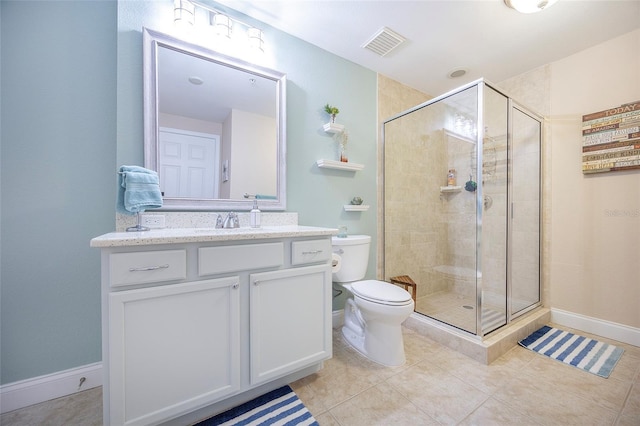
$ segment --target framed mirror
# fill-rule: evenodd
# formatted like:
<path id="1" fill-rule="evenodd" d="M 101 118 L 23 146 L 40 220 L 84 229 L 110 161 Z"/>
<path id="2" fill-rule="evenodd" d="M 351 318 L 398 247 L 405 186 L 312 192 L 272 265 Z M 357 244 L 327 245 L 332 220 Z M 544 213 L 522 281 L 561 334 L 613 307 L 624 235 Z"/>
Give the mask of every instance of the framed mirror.
<path id="1" fill-rule="evenodd" d="M 212 50 L 145 28 L 143 32 L 144 130 L 144 167 L 158 172 L 163 199 L 163 210 L 250 210 L 255 196 L 261 210 L 286 210 L 286 78 L 285 74 L 220 54 Z"/>

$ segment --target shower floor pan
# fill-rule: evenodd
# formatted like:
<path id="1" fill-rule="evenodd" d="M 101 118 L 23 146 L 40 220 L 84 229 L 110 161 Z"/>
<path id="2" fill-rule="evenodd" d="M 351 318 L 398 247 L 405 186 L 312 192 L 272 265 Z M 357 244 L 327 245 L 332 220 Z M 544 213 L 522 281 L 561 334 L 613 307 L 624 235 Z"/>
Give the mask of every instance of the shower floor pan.
<path id="1" fill-rule="evenodd" d="M 444 291 L 417 298 L 415 311 L 459 328 L 467 330 L 475 331 L 476 325 L 476 316 L 475 301 L 472 297 L 449 291 Z M 482 310 L 482 331 L 486 334 L 504 324 L 506 314 L 504 309 L 495 305 L 485 304 Z"/>

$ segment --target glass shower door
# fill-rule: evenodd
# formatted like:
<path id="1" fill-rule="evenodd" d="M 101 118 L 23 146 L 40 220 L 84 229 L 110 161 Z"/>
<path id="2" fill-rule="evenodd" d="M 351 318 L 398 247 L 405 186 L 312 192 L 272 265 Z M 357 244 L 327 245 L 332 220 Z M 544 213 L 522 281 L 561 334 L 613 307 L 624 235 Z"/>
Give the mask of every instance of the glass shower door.
<path id="1" fill-rule="evenodd" d="M 481 246 L 478 250 L 478 255 L 481 259 L 481 292 L 479 296 L 481 317 L 479 321 L 478 335 L 484 335 L 507 323 L 507 246 L 508 196 L 508 98 L 485 84 L 483 90 L 484 135 L 482 141 L 482 183 L 481 188 L 482 214 L 479 220 L 481 224 Z"/>
<path id="2" fill-rule="evenodd" d="M 511 212 L 510 283 L 511 292 L 510 299 L 510 314 L 514 317 L 540 302 L 540 206 L 541 134 L 542 122 L 520 107 L 513 105 L 511 109 L 512 130 L 511 179 Z"/>
<path id="3" fill-rule="evenodd" d="M 477 211 L 476 192 L 464 189 L 468 181 L 477 181 L 477 153 L 478 87 L 473 86 L 466 89 L 415 109 L 401 116 L 386 122 L 384 126 L 384 210 L 385 224 L 384 235 L 385 281 L 397 276 L 408 275 L 417 283 L 416 311 L 422 314 L 475 334 L 477 330 Z M 447 181 L 450 169 L 455 175 L 455 182 Z"/>

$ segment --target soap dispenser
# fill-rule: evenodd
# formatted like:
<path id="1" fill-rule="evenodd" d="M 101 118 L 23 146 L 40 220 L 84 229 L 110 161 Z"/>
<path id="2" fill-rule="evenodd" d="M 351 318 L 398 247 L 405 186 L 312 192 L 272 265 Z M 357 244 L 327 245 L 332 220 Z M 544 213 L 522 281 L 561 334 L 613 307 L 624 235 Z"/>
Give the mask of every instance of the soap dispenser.
<path id="1" fill-rule="evenodd" d="M 258 208 L 257 201 L 257 199 L 253 199 L 253 207 L 251 211 L 250 212 L 250 226 L 253 228 L 259 228 L 261 225 L 261 212 Z"/>

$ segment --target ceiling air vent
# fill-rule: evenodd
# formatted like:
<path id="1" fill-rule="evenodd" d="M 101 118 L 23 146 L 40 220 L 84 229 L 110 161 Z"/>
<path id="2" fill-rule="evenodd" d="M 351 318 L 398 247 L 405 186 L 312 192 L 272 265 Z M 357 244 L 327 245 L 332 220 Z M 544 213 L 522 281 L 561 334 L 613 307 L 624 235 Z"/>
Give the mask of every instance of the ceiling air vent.
<path id="1" fill-rule="evenodd" d="M 361 47 L 368 49 L 377 54 L 383 57 L 389 53 L 405 41 L 407 40 L 402 36 L 386 27 L 383 27 L 369 40 Z"/>

